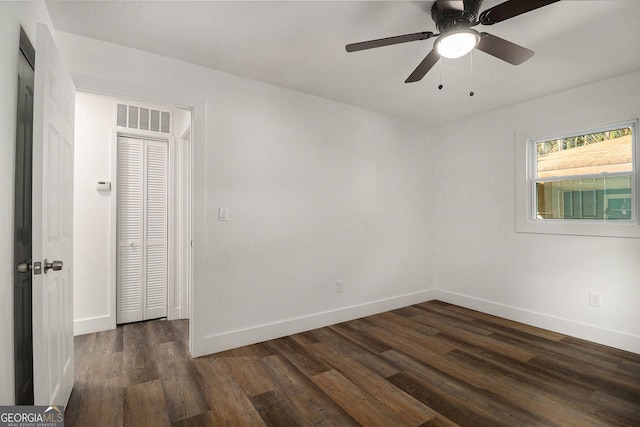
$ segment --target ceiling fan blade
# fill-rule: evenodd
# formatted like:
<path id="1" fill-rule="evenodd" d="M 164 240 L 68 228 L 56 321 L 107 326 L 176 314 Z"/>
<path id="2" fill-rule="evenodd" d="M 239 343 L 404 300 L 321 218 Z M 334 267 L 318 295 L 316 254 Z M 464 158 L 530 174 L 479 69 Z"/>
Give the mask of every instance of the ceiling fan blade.
<path id="1" fill-rule="evenodd" d="M 509 0 L 484 11 L 480 14 L 479 22 L 484 25 L 491 25 L 531 11 L 559 1 L 561 0 Z"/>
<path id="2" fill-rule="evenodd" d="M 460 0 L 438 0 L 436 1 L 438 9 L 443 13 L 454 12 L 459 12 L 464 11 L 464 1 Z"/>
<path id="3" fill-rule="evenodd" d="M 423 40 L 433 37 L 434 33 L 429 31 L 427 32 L 415 33 L 391 37 L 355 43 L 346 45 L 346 52 L 352 52 L 374 48 L 414 41 Z"/>
<path id="4" fill-rule="evenodd" d="M 437 63 L 440 58 L 440 56 L 434 48 L 430 52 L 417 67 L 409 77 L 405 81 L 405 83 L 410 83 L 420 81 L 435 64 Z"/>
<path id="5" fill-rule="evenodd" d="M 479 50 L 514 65 L 519 65 L 534 56 L 535 52 L 531 50 L 518 45 L 493 35 L 486 33 L 481 33 L 481 37 L 476 47 Z"/>

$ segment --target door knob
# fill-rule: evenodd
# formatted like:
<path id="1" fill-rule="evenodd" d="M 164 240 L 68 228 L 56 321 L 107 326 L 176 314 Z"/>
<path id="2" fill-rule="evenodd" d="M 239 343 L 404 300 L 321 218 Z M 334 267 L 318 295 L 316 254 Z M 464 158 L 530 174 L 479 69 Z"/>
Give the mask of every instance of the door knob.
<path id="1" fill-rule="evenodd" d="M 44 269 L 45 275 L 49 269 L 53 269 L 54 271 L 58 271 L 62 269 L 63 265 L 63 261 L 57 260 L 55 260 L 51 262 L 46 259 L 44 261 Z"/>
<path id="2" fill-rule="evenodd" d="M 25 273 L 31 270 L 32 269 L 32 265 L 31 262 L 25 262 L 18 264 L 17 268 L 18 272 L 23 273 Z"/>
<path id="3" fill-rule="evenodd" d="M 32 270 L 34 275 L 38 275 L 41 274 L 41 262 L 34 262 L 33 264 L 30 262 L 25 262 L 18 264 L 17 268 L 18 272 L 22 273 L 26 273 Z"/>

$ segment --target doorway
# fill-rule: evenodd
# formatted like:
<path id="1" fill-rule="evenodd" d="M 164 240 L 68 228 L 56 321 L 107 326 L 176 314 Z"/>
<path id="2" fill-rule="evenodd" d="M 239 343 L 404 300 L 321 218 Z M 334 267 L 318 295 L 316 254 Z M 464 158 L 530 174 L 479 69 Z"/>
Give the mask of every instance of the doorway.
<path id="1" fill-rule="evenodd" d="M 187 140 L 180 138 L 192 124 L 192 110 L 146 100 L 126 98 L 109 94 L 81 90 L 76 92 L 76 123 L 74 207 L 74 311 L 75 335 L 113 329 L 123 321 L 118 314 L 118 210 L 121 187 L 118 166 L 118 137 L 152 141 L 168 141 L 168 221 L 167 312 L 165 316 L 170 319 L 189 319 L 188 301 L 191 276 L 190 272 L 192 251 L 190 226 L 191 212 L 191 158 L 190 143 L 191 133 L 187 134 Z"/>
<path id="2" fill-rule="evenodd" d="M 32 187 L 33 165 L 33 131 L 35 51 L 22 27 L 20 33 L 20 51 L 17 74 L 18 78 L 18 91 L 17 114 L 15 167 L 14 264 L 16 268 L 14 276 L 14 346 L 15 368 L 15 405 L 33 405 L 34 399 L 33 368 L 32 290 L 32 276 L 30 267 L 32 260 Z"/>

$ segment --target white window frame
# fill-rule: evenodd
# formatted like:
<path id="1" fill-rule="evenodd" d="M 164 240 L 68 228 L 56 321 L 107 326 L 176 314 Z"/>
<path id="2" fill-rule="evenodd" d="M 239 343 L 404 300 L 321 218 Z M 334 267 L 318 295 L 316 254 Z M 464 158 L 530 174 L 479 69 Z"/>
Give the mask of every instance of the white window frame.
<path id="1" fill-rule="evenodd" d="M 522 132 L 516 132 L 516 232 L 528 233 L 623 237 L 636 238 L 640 237 L 640 203 L 638 196 L 638 190 L 640 186 L 640 163 L 638 158 L 640 153 L 639 139 L 637 133 L 639 129 L 638 118 L 581 128 L 564 129 L 530 130 Z M 623 128 L 631 126 L 633 135 L 632 143 L 633 149 L 631 180 L 632 218 L 628 220 L 618 220 L 614 221 L 581 219 L 537 219 L 536 208 L 537 155 L 535 149 L 535 144 L 541 141 L 566 138 L 572 136 L 600 132 L 606 130 Z M 628 173 L 606 173 L 598 176 L 611 176 L 628 175 Z M 561 179 L 580 179 L 586 176 L 569 176 Z M 540 180 L 549 181 L 549 178 Z"/>

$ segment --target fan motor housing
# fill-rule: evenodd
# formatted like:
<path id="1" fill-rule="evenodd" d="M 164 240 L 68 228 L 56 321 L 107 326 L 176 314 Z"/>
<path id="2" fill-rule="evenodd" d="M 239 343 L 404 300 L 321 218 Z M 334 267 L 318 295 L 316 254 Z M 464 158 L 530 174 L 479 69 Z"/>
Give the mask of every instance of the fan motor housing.
<path id="1" fill-rule="evenodd" d="M 482 0 L 464 0 L 464 11 L 452 11 L 442 12 L 435 1 L 431 9 L 431 16 L 439 31 L 443 33 L 452 30 L 462 28 L 468 28 L 477 23 L 478 15 Z"/>

